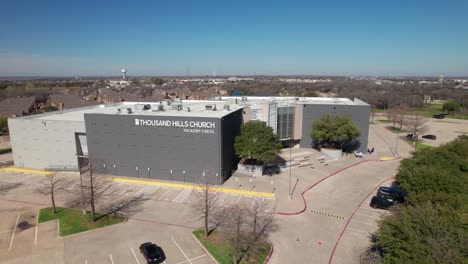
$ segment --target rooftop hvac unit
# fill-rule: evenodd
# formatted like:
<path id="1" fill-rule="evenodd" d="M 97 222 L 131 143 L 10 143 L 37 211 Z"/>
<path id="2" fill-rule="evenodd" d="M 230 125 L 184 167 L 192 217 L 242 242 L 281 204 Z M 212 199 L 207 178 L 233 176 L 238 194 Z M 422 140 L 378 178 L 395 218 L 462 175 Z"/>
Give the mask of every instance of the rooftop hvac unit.
<path id="1" fill-rule="evenodd" d="M 238 99 L 236 98 L 230 98 L 226 101 L 230 104 L 238 104 Z"/>
<path id="2" fill-rule="evenodd" d="M 181 111 L 182 109 L 182 105 L 178 104 L 172 104 L 171 109 L 174 110 Z"/>
<path id="3" fill-rule="evenodd" d="M 246 96 L 242 96 L 242 101 L 247 101 L 247 97 Z"/>
<path id="4" fill-rule="evenodd" d="M 144 105 L 143 106 L 143 110 L 147 110 L 151 109 L 151 105 L 150 104 L 146 104 Z"/>
<path id="5" fill-rule="evenodd" d="M 121 113 L 121 109 L 117 109 L 117 114 L 120 114 Z"/>
<path id="6" fill-rule="evenodd" d="M 191 111 L 190 107 L 188 107 L 186 108 L 187 112 L 190 112 Z"/>
<path id="7" fill-rule="evenodd" d="M 127 108 L 127 112 L 128 114 L 132 114 L 133 112 L 131 108 Z"/>
<path id="8" fill-rule="evenodd" d="M 157 110 L 160 111 L 164 111 L 164 106 L 162 104 L 158 104 L 160 105 L 157 105 Z"/>
<path id="9" fill-rule="evenodd" d="M 207 104 L 209 105 L 205 105 L 205 109 L 209 111 L 215 111 L 216 109 L 216 105 L 214 104 Z"/>
<path id="10" fill-rule="evenodd" d="M 229 111 L 230 109 L 230 105 L 229 104 L 225 104 L 223 107 L 224 110 Z"/>

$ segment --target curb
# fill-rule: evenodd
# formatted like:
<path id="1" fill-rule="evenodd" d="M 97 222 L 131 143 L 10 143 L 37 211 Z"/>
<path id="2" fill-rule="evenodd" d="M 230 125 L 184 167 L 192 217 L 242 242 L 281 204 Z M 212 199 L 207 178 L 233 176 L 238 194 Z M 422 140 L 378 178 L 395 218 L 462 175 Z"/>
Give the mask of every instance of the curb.
<path id="1" fill-rule="evenodd" d="M 300 193 L 303 200 L 304 206 L 305 207 L 301 210 L 296 212 L 288 213 L 290 212 L 278 212 L 275 214 L 279 215 L 290 216 L 298 215 L 304 213 L 307 209 L 307 203 L 303 195 L 317 185 L 331 177 L 337 174 L 355 166 L 368 162 L 382 162 L 389 161 L 391 160 L 384 160 L 386 161 L 380 160 L 364 160 L 346 167 L 339 170 L 329 175 L 315 183 Z M 400 158 L 395 158 L 390 161 L 401 159 L 401 156 Z"/>
<path id="2" fill-rule="evenodd" d="M 391 179 L 393 179 L 396 177 L 392 177 L 385 179 L 378 184 L 373 190 L 369 192 L 367 196 L 362 200 L 354 210 L 343 228 L 334 246 L 329 259 L 328 264 L 331 264 L 333 259 L 334 254 L 340 241 L 346 230 L 350 222 L 357 211 L 361 206 L 364 202 L 366 200 L 371 196 L 373 192 L 385 182 Z"/>
<path id="3" fill-rule="evenodd" d="M 191 234 L 193 238 L 200 246 L 203 250 L 214 262 L 215 263 L 219 264 L 219 263 L 211 254 L 204 246 L 195 236 L 192 231 Z"/>
<path id="4" fill-rule="evenodd" d="M 268 243 L 270 246 L 270 251 L 265 260 L 263 263 L 264 264 L 270 263 L 269 262 L 270 260 L 274 251 L 274 247 L 272 243 L 268 241 Z"/>
<path id="5" fill-rule="evenodd" d="M 175 183 L 156 181 L 133 179 L 114 177 L 111 181 L 116 182 L 134 184 L 139 184 L 157 186 L 175 188 L 188 189 L 199 190 L 203 190 L 201 186 L 183 183 Z M 214 192 L 251 196 L 270 198 L 275 198 L 276 195 L 272 193 L 262 192 L 257 192 L 244 190 L 224 188 L 219 187 L 215 187 L 211 187 L 211 191 Z"/>

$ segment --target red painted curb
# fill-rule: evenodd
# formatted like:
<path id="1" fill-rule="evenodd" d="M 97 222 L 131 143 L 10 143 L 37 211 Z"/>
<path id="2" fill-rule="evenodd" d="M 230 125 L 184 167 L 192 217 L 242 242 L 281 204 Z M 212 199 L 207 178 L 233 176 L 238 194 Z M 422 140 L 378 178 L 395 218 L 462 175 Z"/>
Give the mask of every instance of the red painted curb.
<path id="1" fill-rule="evenodd" d="M 269 254 L 268 254 L 266 259 L 265 260 L 263 264 L 267 264 L 271 258 L 272 255 L 274 251 L 274 247 L 272 243 L 268 242 L 270 245 L 271 246 Z"/>
<path id="2" fill-rule="evenodd" d="M 348 226 L 352 218 L 364 202 L 365 200 L 369 198 L 372 193 L 385 182 L 395 177 L 391 177 L 382 181 L 364 198 L 354 210 L 350 217 L 349 217 L 336 242 L 333 249 L 329 259 L 328 263 L 331 264 L 333 259 L 334 254 L 338 245 Z"/>
<path id="3" fill-rule="evenodd" d="M 307 203 L 304 197 L 304 194 L 311 189 L 322 182 L 323 181 L 343 171 L 348 169 L 366 162 L 373 161 L 382 161 L 380 160 L 364 160 L 339 170 L 333 173 L 326 177 L 315 183 L 311 186 L 309 187 L 301 193 L 301 196 L 303 200 L 304 204 L 304 208 L 301 210 L 300 211 L 291 213 L 281 212 L 275 214 L 289 216 L 294 215 L 298 215 L 304 213 L 307 209 Z"/>

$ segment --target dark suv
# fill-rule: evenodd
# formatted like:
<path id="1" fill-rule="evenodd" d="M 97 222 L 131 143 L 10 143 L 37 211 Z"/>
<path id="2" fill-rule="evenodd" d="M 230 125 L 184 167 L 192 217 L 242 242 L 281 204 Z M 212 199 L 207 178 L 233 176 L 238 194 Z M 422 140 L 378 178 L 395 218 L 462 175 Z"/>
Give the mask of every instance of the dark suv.
<path id="1" fill-rule="evenodd" d="M 373 196 L 371 201 L 370 204 L 371 208 L 387 209 L 392 206 L 398 203 L 394 200 L 390 200 L 386 198 L 378 196 Z"/>
<path id="2" fill-rule="evenodd" d="M 377 196 L 383 198 L 394 201 L 399 202 L 403 202 L 405 198 L 406 194 L 406 193 L 395 187 L 380 187 L 377 192 Z"/>
<path id="3" fill-rule="evenodd" d="M 444 119 L 445 117 L 445 115 L 443 114 L 437 114 L 433 115 L 433 118 L 438 119 Z"/>
<path id="4" fill-rule="evenodd" d="M 151 242 L 148 242 L 141 245 L 140 246 L 140 251 L 143 255 L 145 259 L 148 264 L 154 264 L 154 263 L 158 264 L 164 262 L 166 258 L 162 248 Z"/>

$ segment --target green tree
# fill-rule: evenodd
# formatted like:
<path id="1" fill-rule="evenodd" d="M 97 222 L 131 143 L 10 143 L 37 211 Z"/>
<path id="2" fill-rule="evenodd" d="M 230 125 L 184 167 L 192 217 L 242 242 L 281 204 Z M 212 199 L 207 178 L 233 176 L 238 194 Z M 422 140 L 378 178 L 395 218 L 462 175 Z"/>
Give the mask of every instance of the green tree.
<path id="1" fill-rule="evenodd" d="M 349 116 L 343 115 L 332 115 L 327 113 L 320 119 L 313 122 L 311 136 L 321 147 L 341 149 L 344 143 L 349 142 L 357 138 L 361 134 L 360 130 L 351 120 Z"/>
<path id="2" fill-rule="evenodd" d="M 264 162 L 274 160 L 281 149 L 281 143 L 271 127 L 267 126 L 265 122 L 257 121 L 250 121 L 241 126 L 240 135 L 236 137 L 234 146 L 236 154 L 241 158 L 245 158 L 251 162 L 258 160 Z"/>
<path id="3" fill-rule="evenodd" d="M 151 80 L 153 84 L 158 85 L 162 85 L 166 82 L 162 79 L 160 78 L 152 78 Z"/>
<path id="4" fill-rule="evenodd" d="M 466 228 L 468 221 L 468 136 L 461 136 L 457 140 L 441 147 L 416 152 L 412 158 L 403 160 L 399 169 L 396 179 L 402 189 L 408 193 L 406 202 L 392 209 L 393 213 L 385 217 L 381 222 L 375 237 L 375 246 L 381 254 L 383 263 L 466 263 L 466 241 L 468 241 L 468 233 Z"/>
<path id="5" fill-rule="evenodd" d="M 3 135 L 8 134 L 8 122 L 6 118 L 2 117 L 0 117 L 0 135 Z"/>
<path id="6" fill-rule="evenodd" d="M 446 111 L 450 114 L 454 114 L 452 113 L 456 112 L 460 111 L 461 107 L 462 106 L 458 103 L 453 101 L 449 101 L 449 102 L 444 103 L 442 109 Z"/>

